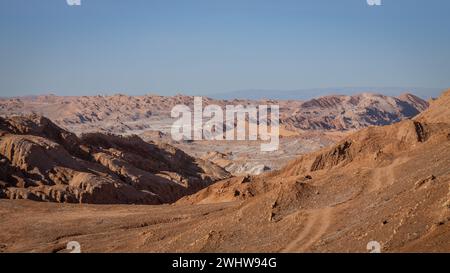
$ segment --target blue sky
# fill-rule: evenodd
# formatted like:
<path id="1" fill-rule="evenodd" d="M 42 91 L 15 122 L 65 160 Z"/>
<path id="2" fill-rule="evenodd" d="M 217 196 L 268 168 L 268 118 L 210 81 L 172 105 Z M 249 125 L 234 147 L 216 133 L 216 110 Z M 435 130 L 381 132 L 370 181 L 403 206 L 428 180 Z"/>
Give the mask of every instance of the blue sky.
<path id="1" fill-rule="evenodd" d="M 383 0 L 383 6 L 369 7 L 365 0 L 191 0 L 83 0 L 80 7 L 69 7 L 64 0 L 0 0 L 0 96 L 52 93 L 63 95 L 81 95 L 115 93 L 142 94 L 149 93 L 172 94 L 177 93 L 206 94 L 249 89 L 291 90 L 313 88 L 375 86 L 450 87 L 450 0 Z"/>

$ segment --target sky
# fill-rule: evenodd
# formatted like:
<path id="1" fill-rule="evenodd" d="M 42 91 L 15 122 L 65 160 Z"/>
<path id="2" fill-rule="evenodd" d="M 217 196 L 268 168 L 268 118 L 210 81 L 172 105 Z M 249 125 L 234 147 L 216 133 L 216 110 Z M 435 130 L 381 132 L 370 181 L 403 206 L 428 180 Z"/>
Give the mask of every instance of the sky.
<path id="1" fill-rule="evenodd" d="M 210 94 L 241 90 L 294 90 L 318 88 L 371 86 L 445 88 L 450 86 L 450 0 L 382 0 L 382 6 L 370 6 L 363 0 L 143 0 L 81 0 L 81 6 L 68 6 L 65 0 L 0 0 L 0 96 L 12 96 L 54 93 L 60 95 L 85 95 L 123 93 L 131 95 L 153 93 L 168 95 L 179 93 L 190 94 Z"/>

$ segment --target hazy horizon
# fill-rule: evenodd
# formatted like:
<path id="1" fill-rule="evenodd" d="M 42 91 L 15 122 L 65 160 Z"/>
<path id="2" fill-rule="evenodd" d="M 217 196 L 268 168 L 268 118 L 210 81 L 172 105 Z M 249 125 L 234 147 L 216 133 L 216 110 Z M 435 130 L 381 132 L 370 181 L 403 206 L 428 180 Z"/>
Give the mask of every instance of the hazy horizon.
<path id="1" fill-rule="evenodd" d="M 93 92 L 90 94 L 63 94 L 51 91 L 32 94 L 22 94 L 15 96 L 8 96 L 0 95 L 0 98 L 31 97 L 36 96 L 43 96 L 50 95 L 71 97 L 76 96 L 111 96 L 120 94 L 132 96 L 154 95 L 169 96 L 181 95 L 192 96 L 200 96 L 226 100 L 239 99 L 245 99 L 254 100 L 265 99 L 288 100 L 306 100 L 329 95 L 354 95 L 364 93 L 369 93 L 378 94 L 395 97 L 405 93 L 410 93 L 424 99 L 435 98 L 440 96 L 442 92 L 448 89 L 444 88 L 403 87 L 332 87 L 328 88 L 316 88 L 289 90 L 259 89 L 236 90 L 227 92 L 216 92 L 205 94 L 197 92 L 184 92 L 180 91 L 176 92 L 146 92 L 130 93 L 122 91 L 100 92 Z"/>

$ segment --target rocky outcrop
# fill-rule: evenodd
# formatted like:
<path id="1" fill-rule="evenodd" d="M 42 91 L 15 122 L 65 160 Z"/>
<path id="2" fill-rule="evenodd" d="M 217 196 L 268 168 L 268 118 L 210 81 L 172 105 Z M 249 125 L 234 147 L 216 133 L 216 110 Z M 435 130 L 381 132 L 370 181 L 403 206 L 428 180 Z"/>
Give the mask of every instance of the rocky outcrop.
<path id="1" fill-rule="evenodd" d="M 414 117 L 428 107 L 427 102 L 411 94 L 405 94 L 397 98 L 374 94 L 365 93 L 360 95 L 348 96 L 327 96 L 315 99 L 302 103 L 298 109 L 290 115 L 282 117 L 281 123 L 285 125 L 289 128 L 293 128 L 305 130 L 335 130 L 342 131 L 359 129 L 375 125 L 388 125 L 406 119 Z"/>
<path id="2" fill-rule="evenodd" d="M 218 183 L 192 196 L 183 198 L 180 202 L 194 203 L 217 202 L 222 202 L 251 197 L 257 195 L 269 193 L 278 195 L 283 194 L 289 197 L 287 203 L 293 204 L 299 194 L 305 194 L 304 189 L 298 192 L 298 186 L 321 177 L 322 183 L 331 183 L 343 177 L 355 182 L 354 175 L 367 172 L 374 172 L 375 180 L 387 180 L 386 176 L 394 176 L 391 169 L 401 164 L 402 160 L 408 160 L 409 154 L 418 153 L 412 157 L 428 163 L 420 168 L 427 168 L 436 165 L 437 160 L 430 163 L 428 156 L 421 156 L 419 150 L 437 149 L 442 148 L 444 154 L 448 148 L 450 129 L 450 115 L 445 115 L 441 113 L 448 113 L 448 105 L 450 94 L 448 90 L 422 114 L 413 119 L 405 120 L 392 125 L 382 126 L 371 126 L 349 135 L 339 142 L 335 144 L 317 151 L 303 155 L 290 162 L 282 169 L 251 178 L 251 183 L 241 184 L 238 180 L 233 179 Z M 319 103 L 323 106 L 333 103 L 334 99 L 326 102 L 312 102 L 313 105 Z M 320 195 L 320 191 L 315 191 L 308 189 L 309 196 Z M 378 173 L 373 170 L 386 169 L 387 174 Z M 366 177 L 355 181 L 364 181 L 369 177 L 368 173 Z M 245 194 L 232 195 L 237 191 Z M 435 157 L 446 158 L 440 154 Z"/>
<path id="3" fill-rule="evenodd" d="M 363 164 L 368 167 L 373 167 L 378 165 L 385 160 L 389 160 L 399 153 L 415 149 L 420 144 L 428 141 L 433 142 L 446 141 L 446 137 L 450 132 L 450 123 L 449 119 L 450 115 L 445 115 L 448 111 L 448 104 L 450 96 L 450 92 L 447 91 L 427 110 L 412 120 L 407 120 L 389 126 L 371 127 L 362 130 L 351 135 L 335 145 L 301 157 L 287 165 L 280 173 L 287 175 L 299 175 L 321 170 L 328 170 L 337 166 L 341 166 L 352 163 L 356 163 Z"/>
<path id="4" fill-rule="evenodd" d="M 220 179 L 226 178 L 230 175 L 221 168 L 209 162 L 194 159 L 179 150 L 168 145 L 145 142 L 137 136 L 121 137 L 112 135 L 94 134 L 83 135 L 82 139 L 60 128 L 44 117 L 34 115 L 28 117 L 0 118 L 0 197 L 14 199 L 27 199 L 56 202 L 109 204 L 120 203 L 151 204 L 171 203 L 184 196 L 195 192 Z"/>

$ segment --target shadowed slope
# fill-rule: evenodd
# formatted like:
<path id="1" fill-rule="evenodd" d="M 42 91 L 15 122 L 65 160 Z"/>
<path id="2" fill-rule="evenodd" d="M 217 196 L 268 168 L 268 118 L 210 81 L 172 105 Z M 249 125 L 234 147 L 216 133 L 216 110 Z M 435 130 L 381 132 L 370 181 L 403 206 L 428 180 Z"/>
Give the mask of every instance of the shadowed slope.
<path id="1" fill-rule="evenodd" d="M 138 136 L 122 137 L 112 135 L 94 134 L 84 135 L 81 139 L 55 125 L 48 119 L 38 116 L 16 117 L 8 119 L 0 118 L 0 152 L 2 172 L 0 192 L 0 196 L 12 199 L 26 199 L 61 202 L 102 203 L 127 203 L 156 204 L 172 202 L 187 194 L 191 194 L 209 185 L 215 181 L 227 177 L 228 173 L 216 165 L 205 161 L 193 159 L 181 151 L 168 145 L 143 142 Z"/>

